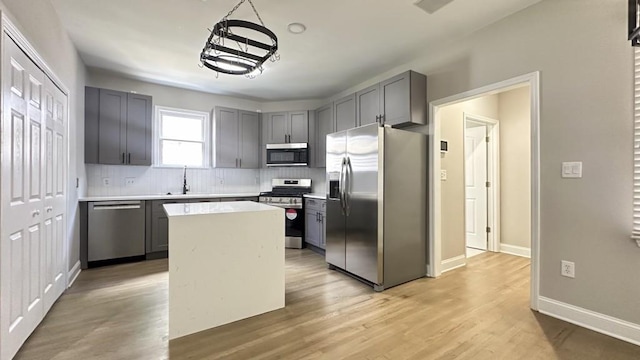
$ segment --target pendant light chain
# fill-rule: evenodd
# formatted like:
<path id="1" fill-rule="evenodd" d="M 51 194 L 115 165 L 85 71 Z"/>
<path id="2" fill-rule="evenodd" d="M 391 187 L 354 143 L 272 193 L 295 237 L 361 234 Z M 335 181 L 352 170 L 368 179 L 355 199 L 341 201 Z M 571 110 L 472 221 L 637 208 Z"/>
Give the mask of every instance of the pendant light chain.
<path id="1" fill-rule="evenodd" d="M 221 20 L 227 20 L 227 18 L 233 14 L 245 1 L 248 1 L 262 26 L 266 26 L 265 25 L 262 19 L 256 9 L 252 1 L 250 0 L 242 0 Z"/>

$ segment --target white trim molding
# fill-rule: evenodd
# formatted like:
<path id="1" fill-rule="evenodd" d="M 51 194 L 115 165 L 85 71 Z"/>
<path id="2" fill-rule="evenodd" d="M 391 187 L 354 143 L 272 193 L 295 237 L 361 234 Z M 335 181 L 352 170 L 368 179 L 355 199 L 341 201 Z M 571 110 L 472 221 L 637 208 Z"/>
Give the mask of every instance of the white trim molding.
<path id="1" fill-rule="evenodd" d="M 640 325 L 582 308 L 565 303 L 541 296 L 538 303 L 539 307 L 539 312 L 600 333 L 631 343 L 636 345 L 640 345 Z"/>
<path id="2" fill-rule="evenodd" d="M 70 271 L 69 269 L 67 278 L 70 279 L 68 283 L 67 288 L 70 288 L 78 277 L 81 272 L 81 262 L 77 261 Z"/>
<path id="3" fill-rule="evenodd" d="M 441 266 L 441 273 L 443 273 L 462 267 L 466 265 L 466 255 L 462 255 L 448 259 L 442 261 Z"/>
<path id="4" fill-rule="evenodd" d="M 508 254 L 527 258 L 531 258 L 531 249 L 529 248 L 513 245 L 501 243 L 500 246 L 500 252 Z"/>

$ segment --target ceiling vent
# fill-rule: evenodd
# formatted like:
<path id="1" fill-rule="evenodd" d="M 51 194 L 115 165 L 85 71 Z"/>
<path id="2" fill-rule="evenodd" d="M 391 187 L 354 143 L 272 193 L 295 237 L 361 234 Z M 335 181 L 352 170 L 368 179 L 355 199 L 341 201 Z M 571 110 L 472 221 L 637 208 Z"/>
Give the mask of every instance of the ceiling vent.
<path id="1" fill-rule="evenodd" d="M 454 0 L 421 0 L 413 4 L 430 14 L 434 13 Z"/>

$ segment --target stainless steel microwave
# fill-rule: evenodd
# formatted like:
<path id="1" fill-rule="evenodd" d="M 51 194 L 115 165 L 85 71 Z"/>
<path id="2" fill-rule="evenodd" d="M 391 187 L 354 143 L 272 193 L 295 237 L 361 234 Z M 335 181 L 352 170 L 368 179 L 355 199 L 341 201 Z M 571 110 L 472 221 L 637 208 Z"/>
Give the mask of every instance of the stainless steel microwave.
<path id="1" fill-rule="evenodd" d="M 307 143 L 288 143 L 286 144 L 266 144 L 266 150 L 267 156 L 266 163 L 268 167 L 287 166 L 308 166 L 308 161 L 309 155 Z"/>

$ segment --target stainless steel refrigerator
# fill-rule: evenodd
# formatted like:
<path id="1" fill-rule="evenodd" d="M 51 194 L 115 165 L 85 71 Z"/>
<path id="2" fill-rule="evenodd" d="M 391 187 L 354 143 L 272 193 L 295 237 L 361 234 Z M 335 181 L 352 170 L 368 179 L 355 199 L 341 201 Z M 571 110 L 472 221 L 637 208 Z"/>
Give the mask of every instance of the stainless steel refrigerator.
<path id="1" fill-rule="evenodd" d="M 326 260 L 332 268 L 338 268 L 372 285 L 378 291 L 425 276 L 426 272 L 427 176 L 427 137 L 422 134 L 373 124 L 327 135 L 327 151 Z"/>

